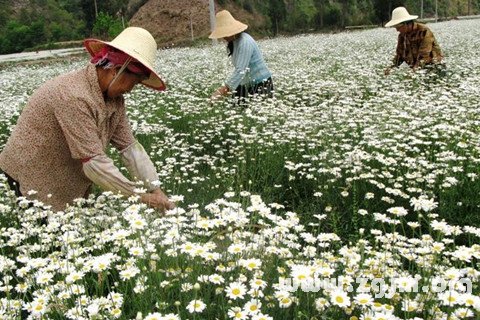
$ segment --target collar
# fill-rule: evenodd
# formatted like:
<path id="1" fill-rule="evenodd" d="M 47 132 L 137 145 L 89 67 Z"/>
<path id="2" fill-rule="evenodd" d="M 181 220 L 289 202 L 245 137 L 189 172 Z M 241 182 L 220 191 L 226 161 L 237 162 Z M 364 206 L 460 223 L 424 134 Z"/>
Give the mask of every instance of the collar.
<path id="1" fill-rule="evenodd" d="M 105 100 L 99 84 L 99 81 L 95 65 L 89 63 L 87 67 L 86 68 L 86 72 L 87 80 L 89 84 L 91 96 L 95 99 L 95 101 L 103 106 L 103 107 L 106 106 Z"/>

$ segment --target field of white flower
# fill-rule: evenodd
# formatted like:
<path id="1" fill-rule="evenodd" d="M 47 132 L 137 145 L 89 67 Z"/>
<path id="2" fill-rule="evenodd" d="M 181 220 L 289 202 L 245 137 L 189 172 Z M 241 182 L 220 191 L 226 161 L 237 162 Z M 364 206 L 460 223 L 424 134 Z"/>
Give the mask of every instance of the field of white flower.
<path id="1" fill-rule="evenodd" d="M 53 212 L 36 202 L 30 208 L 26 199 L 16 202 L 2 175 L 0 187 L 0 319 L 70 319 L 376 319 L 478 319 L 480 315 L 480 178 L 480 20 L 447 22 L 430 25 L 446 56 L 447 72 L 442 74 L 399 68 L 387 77 L 382 74 L 394 52 L 397 34 L 394 29 L 378 29 L 349 33 L 308 35 L 259 42 L 274 77 L 275 98 L 251 102 L 249 108 L 234 108 L 226 101 L 211 105 L 209 95 L 232 70 L 224 46 L 162 50 L 157 61 L 158 70 L 166 78 L 169 90 L 160 94 L 139 87 L 128 95 L 129 115 L 138 139 L 146 147 L 157 167 L 162 186 L 177 202 L 178 208 L 162 216 L 134 200 L 107 193 L 80 200 L 63 212 Z M 51 77 L 84 66 L 87 59 L 21 66 L 11 64 L 0 69 L 0 150 L 20 112 L 34 89 Z"/>

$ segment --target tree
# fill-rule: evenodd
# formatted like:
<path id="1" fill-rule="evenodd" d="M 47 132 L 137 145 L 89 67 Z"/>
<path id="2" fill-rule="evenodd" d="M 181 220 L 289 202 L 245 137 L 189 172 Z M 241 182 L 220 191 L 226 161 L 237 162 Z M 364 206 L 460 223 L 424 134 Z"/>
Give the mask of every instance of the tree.
<path id="1" fill-rule="evenodd" d="M 272 31 L 273 35 L 279 34 L 278 33 L 280 29 L 280 25 L 284 22 L 286 15 L 286 9 L 285 5 L 284 0 L 269 0 L 269 8 L 268 13 L 271 20 L 272 26 Z"/>
<path id="2" fill-rule="evenodd" d="M 324 23 L 325 7 L 325 3 L 329 0 L 315 0 L 315 2 L 314 3 L 317 9 L 317 14 L 315 18 L 315 26 L 320 29 L 324 27 Z"/>
<path id="3" fill-rule="evenodd" d="M 405 1 L 403 0 L 374 0 L 375 14 L 377 21 L 383 25 L 386 21 L 390 20 L 391 16 L 391 13 L 393 9 L 399 6 L 405 6 Z"/>
<path id="4" fill-rule="evenodd" d="M 99 16 L 101 11 L 105 14 L 112 16 L 116 16 L 120 12 L 127 12 L 128 0 L 103 0 L 99 1 L 89 0 L 84 0 L 81 2 L 82 12 L 83 12 L 87 30 L 93 30 L 95 24 L 97 19 L 95 11 L 95 3 L 96 5 L 98 14 Z"/>
<path id="5" fill-rule="evenodd" d="M 351 0 L 339 0 L 342 9 L 341 12 L 342 12 L 341 17 L 340 27 L 345 27 L 347 23 L 346 23 L 349 12 L 350 7 L 352 4 Z"/>
<path id="6" fill-rule="evenodd" d="M 287 24 L 290 31 L 297 30 L 305 30 L 313 27 L 314 19 L 317 13 L 317 8 L 315 7 L 314 0 L 295 0 L 291 5 L 292 9 L 287 18 Z"/>
<path id="7" fill-rule="evenodd" d="M 108 40 L 114 37 L 120 33 L 123 29 L 122 23 L 119 19 L 112 16 L 104 12 L 100 12 L 96 20 L 92 30 L 93 34 L 102 39 Z"/>

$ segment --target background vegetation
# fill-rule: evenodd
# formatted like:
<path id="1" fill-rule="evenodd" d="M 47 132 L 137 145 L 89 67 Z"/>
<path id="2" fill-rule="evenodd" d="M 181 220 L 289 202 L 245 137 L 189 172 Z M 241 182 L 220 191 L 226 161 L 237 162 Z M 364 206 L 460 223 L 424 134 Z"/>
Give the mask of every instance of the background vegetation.
<path id="1" fill-rule="evenodd" d="M 16 1 L 0 0 L 0 54 L 19 52 L 26 49 L 34 50 L 49 43 L 52 48 L 54 43 L 77 40 L 90 36 L 94 36 L 107 39 L 115 36 L 135 13 L 148 0 L 22 0 Z M 273 35 L 280 33 L 296 33 L 329 29 L 338 29 L 350 25 L 358 25 L 381 24 L 388 20 L 391 11 L 395 6 L 403 5 L 420 16 L 423 1 L 423 17 L 434 17 L 436 7 L 439 17 L 454 17 L 459 15 L 478 14 L 480 10 L 480 0 L 312 0 L 217 0 L 218 4 L 223 5 L 232 1 L 247 11 L 263 14 L 268 19 L 264 30 L 254 30 L 259 33 Z"/>

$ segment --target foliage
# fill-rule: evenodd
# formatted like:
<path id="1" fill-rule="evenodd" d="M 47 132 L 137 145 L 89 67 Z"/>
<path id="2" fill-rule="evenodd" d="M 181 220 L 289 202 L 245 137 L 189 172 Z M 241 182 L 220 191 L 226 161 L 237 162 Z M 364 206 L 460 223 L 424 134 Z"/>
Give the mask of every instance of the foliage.
<path id="1" fill-rule="evenodd" d="M 85 33 L 85 27 L 82 19 L 67 10 L 73 10 L 78 7 L 72 6 L 64 8 L 61 4 L 55 0 L 47 0 L 40 3 L 42 6 L 34 2 L 28 7 L 23 8 L 17 16 L 10 16 L 4 23 L 0 23 L 0 53 L 4 53 L 19 52 L 43 43 L 47 43 L 77 39 L 81 38 Z M 8 3 L 5 10 L 11 10 Z"/>
<path id="2" fill-rule="evenodd" d="M 287 6 L 288 15 L 285 24 L 286 28 L 290 30 L 306 30 L 313 27 L 313 21 L 317 11 L 313 0 L 298 0 L 291 4 L 291 6 Z"/>
<path id="3" fill-rule="evenodd" d="M 94 35 L 106 38 L 119 33 L 121 29 L 119 22 L 123 26 L 147 0 L 41 0 L 26 0 L 22 10 L 14 9 L 11 1 L 0 0 L 0 53 L 10 53 L 58 41 L 77 40 Z M 266 21 L 261 30 L 252 30 L 260 34 L 268 33 L 275 35 L 282 33 L 292 34 L 314 30 L 337 29 L 352 25 L 381 25 L 388 21 L 394 8 L 401 5 L 405 6 L 411 13 L 427 17 L 434 17 L 436 13 L 441 18 L 480 13 L 480 0 L 470 0 L 416 0 L 270 0 L 266 1 L 256 0 L 222 0 L 215 3 L 224 6 L 232 2 L 249 13 L 258 13 L 264 16 Z M 423 1 L 423 12 L 421 7 Z"/>
<path id="4" fill-rule="evenodd" d="M 97 18 L 93 27 L 92 33 L 99 38 L 107 40 L 111 39 L 120 33 L 123 29 L 122 21 L 113 17 L 106 13 L 100 12 Z"/>

